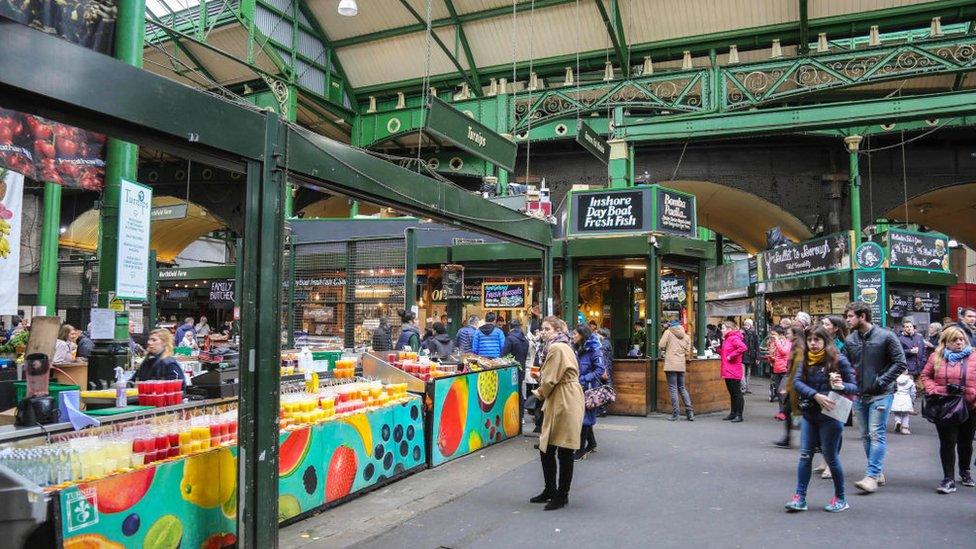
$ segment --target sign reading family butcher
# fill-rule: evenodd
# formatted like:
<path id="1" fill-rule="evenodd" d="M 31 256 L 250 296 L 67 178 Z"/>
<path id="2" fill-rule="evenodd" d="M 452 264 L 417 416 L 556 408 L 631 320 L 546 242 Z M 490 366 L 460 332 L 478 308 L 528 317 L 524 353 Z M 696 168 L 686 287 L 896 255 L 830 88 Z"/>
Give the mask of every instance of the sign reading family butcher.
<path id="1" fill-rule="evenodd" d="M 623 233 L 650 232 L 650 216 L 645 213 L 650 205 L 650 188 L 638 189 L 586 191 L 573 191 L 570 212 L 569 233 L 576 235 L 593 235 Z"/>
<path id="2" fill-rule="evenodd" d="M 889 253 L 889 267 L 944 272 L 949 272 L 949 253 L 947 245 L 948 237 L 939 233 L 922 233 L 899 229 L 890 229 L 885 236 Z"/>
<path id="3" fill-rule="evenodd" d="M 846 270 L 851 269 L 851 237 L 850 233 L 840 233 L 779 247 L 764 251 L 759 254 L 759 280 L 762 281 Z"/>
<path id="4" fill-rule="evenodd" d="M 486 309 L 515 309 L 524 308 L 526 304 L 527 290 L 527 283 L 523 282 L 486 282 L 482 284 L 482 307 Z"/>
<path id="5" fill-rule="evenodd" d="M 656 194 L 656 225 L 653 229 L 667 233 L 692 238 L 697 237 L 696 208 L 695 196 L 679 192 L 663 187 L 657 187 Z"/>

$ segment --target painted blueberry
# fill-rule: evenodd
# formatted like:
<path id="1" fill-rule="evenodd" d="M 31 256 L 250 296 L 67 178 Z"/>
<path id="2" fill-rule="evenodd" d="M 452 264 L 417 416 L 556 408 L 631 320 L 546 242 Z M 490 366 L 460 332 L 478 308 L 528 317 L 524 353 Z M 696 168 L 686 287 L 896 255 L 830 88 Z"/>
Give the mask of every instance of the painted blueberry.
<path id="1" fill-rule="evenodd" d="M 382 444 L 377 444 L 374 450 L 374 458 L 378 460 L 382 459 L 383 455 L 384 455 L 385 451 Z"/>
<path id="2" fill-rule="evenodd" d="M 125 536 L 131 536 L 138 532 L 141 522 L 139 515 L 135 513 L 132 513 L 125 518 L 122 525 L 122 531 Z"/>
<path id="3" fill-rule="evenodd" d="M 392 452 L 388 452 L 390 453 L 387 453 L 383 460 L 384 468 L 389 470 L 393 463 L 393 460 L 394 456 Z"/>
<path id="4" fill-rule="evenodd" d="M 406 432 L 407 440 L 412 440 L 415 434 L 415 429 L 413 425 L 409 425 L 411 426 L 408 426 Z"/>
<path id="5" fill-rule="evenodd" d="M 369 481 L 372 477 L 375 471 L 374 465 L 371 462 L 364 467 L 363 477 L 365 481 Z"/>
<path id="6" fill-rule="evenodd" d="M 402 457 L 406 457 L 408 453 L 409 447 L 407 441 L 401 441 L 399 448 L 400 454 Z"/>
<path id="7" fill-rule="evenodd" d="M 382 428 L 382 438 L 384 441 L 388 441 L 390 437 L 390 429 L 389 425 L 383 425 Z"/>
<path id="8" fill-rule="evenodd" d="M 317 474 L 315 469 L 313 466 L 309 466 L 303 474 L 303 482 L 305 490 L 309 495 L 313 494 L 316 488 L 317 484 Z"/>
<path id="9" fill-rule="evenodd" d="M 397 425 L 394 429 L 393 436 L 395 442 L 399 442 L 403 439 L 404 430 L 402 425 Z"/>
<path id="10" fill-rule="evenodd" d="M 413 459 L 419 461 L 421 458 L 421 451 L 419 446 L 415 446 L 413 450 Z"/>
<path id="11" fill-rule="evenodd" d="M 413 406 L 410 411 L 410 415 L 411 419 L 416 420 L 418 419 L 419 413 L 419 409 L 417 406 Z"/>

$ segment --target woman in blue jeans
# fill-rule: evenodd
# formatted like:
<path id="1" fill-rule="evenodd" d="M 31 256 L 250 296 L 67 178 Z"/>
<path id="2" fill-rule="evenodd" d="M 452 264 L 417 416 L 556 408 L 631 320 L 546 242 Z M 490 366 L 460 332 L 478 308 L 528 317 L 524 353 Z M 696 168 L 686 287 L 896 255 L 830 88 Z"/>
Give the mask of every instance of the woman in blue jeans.
<path id="1" fill-rule="evenodd" d="M 784 506 L 788 512 L 807 511 L 806 493 L 812 471 L 812 460 L 815 448 L 819 446 L 833 475 L 834 497 L 824 510 L 830 512 L 840 512 L 849 508 L 845 498 L 843 469 L 839 460 L 839 450 L 844 426 L 842 422 L 823 414 L 822 410 L 830 411 L 835 405 L 827 396 L 828 392 L 849 393 L 857 392 L 853 370 L 847 359 L 838 353 L 836 346 L 832 344 L 832 338 L 821 325 L 806 330 L 805 337 L 797 337 L 794 343 L 794 360 L 788 380 L 792 383 L 791 404 L 795 413 L 802 413 L 800 425 L 800 453 L 797 474 L 797 488 L 792 500 Z"/>

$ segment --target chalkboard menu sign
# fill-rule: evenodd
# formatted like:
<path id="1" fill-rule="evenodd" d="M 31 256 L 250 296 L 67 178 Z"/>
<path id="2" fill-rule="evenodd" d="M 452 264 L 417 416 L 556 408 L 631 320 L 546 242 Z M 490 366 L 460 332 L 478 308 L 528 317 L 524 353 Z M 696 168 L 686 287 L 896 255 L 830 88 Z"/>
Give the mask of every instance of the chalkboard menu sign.
<path id="1" fill-rule="evenodd" d="M 646 213 L 650 206 L 650 188 L 639 189 L 572 192 L 571 211 L 569 227 L 571 234 L 586 235 L 643 232 L 650 232 L 650 216 Z"/>
<path id="2" fill-rule="evenodd" d="M 693 238 L 697 236 L 696 211 L 696 204 L 695 197 L 663 187 L 658 187 L 656 191 L 656 224 L 655 229 L 662 232 Z"/>
<path id="3" fill-rule="evenodd" d="M 526 307 L 527 288 L 527 284 L 523 282 L 512 283 L 508 282 L 487 282 L 482 284 L 482 307 L 486 309 L 515 309 Z"/>
<path id="4" fill-rule="evenodd" d="M 683 308 L 687 297 L 686 288 L 686 281 L 685 277 L 677 276 L 662 276 L 660 283 L 660 300 L 664 309 L 669 310 L 675 310 Z"/>
<path id="5" fill-rule="evenodd" d="M 800 243 L 787 245 L 764 251 L 759 254 L 759 279 L 763 281 L 851 269 L 850 233 L 841 233 L 814 239 Z"/>
<path id="6" fill-rule="evenodd" d="M 462 265 L 444 265 L 442 268 L 443 275 L 442 279 L 443 295 L 444 299 L 464 299 L 464 269 Z"/>
<path id="7" fill-rule="evenodd" d="M 233 302 L 235 297 L 234 294 L 235 281 L 231 280 L 216 280 L 210 282 L 210 291 L 209 298 L 211 302 Z"/>
<path id="8" fill-rule="evenodd" d="M 945 235 L 937 233 L 921 233 L 898 229 L 890 229 L 886 235 L 887 244 L 889 251 L 889 267 L 944 272 L 949 272 L 949 253 L 947 245 L 948 239 Z"/>
<path id="9" fill-rule="evenodd" d="M 883 270 L 854 270 L 854 298 L 867 304 L 871 310 L 873 324 L 881 326 L 885 325 L 885 278 Z"/>

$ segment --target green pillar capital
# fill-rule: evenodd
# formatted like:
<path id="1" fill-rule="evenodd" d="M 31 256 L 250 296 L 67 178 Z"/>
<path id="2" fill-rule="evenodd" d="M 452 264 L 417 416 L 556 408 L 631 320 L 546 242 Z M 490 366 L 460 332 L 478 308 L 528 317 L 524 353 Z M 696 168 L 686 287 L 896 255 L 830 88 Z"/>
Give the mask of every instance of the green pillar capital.
<path id="1" fill-rule="evenodd" d="M 610 188 L 625 188 L 633 185 L 631 160 L 630 145 L 626 140 L 620 139 L 612 139 L 607 142 L 610 146 L 610 155 L 608 167 L 610 184 Z"/>

